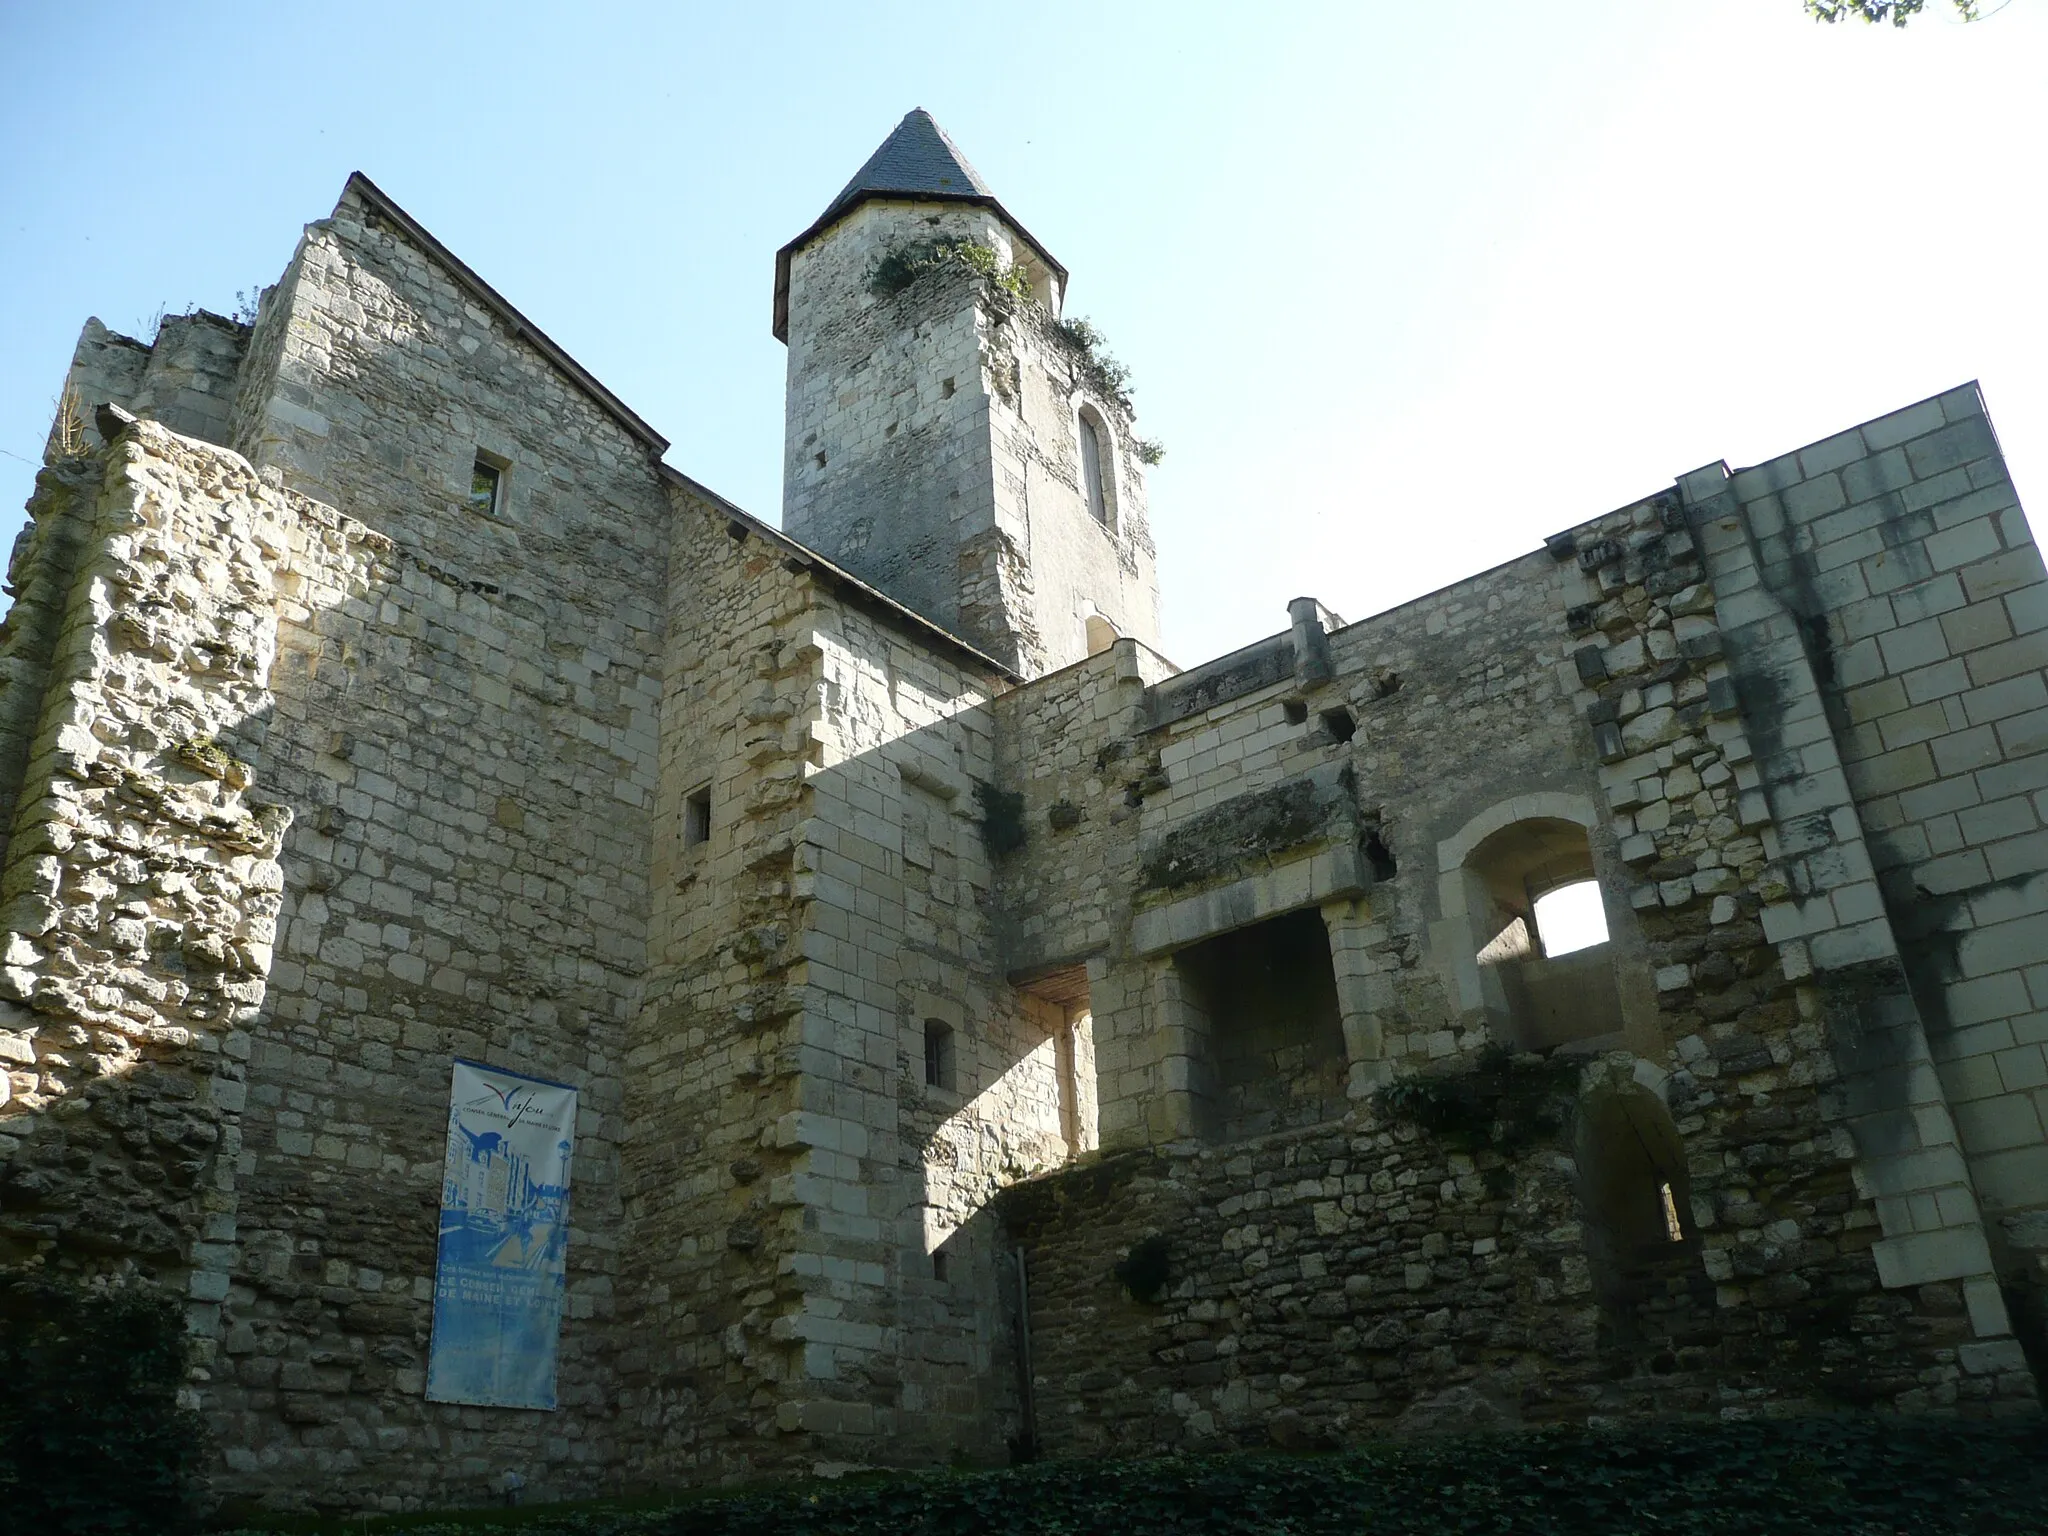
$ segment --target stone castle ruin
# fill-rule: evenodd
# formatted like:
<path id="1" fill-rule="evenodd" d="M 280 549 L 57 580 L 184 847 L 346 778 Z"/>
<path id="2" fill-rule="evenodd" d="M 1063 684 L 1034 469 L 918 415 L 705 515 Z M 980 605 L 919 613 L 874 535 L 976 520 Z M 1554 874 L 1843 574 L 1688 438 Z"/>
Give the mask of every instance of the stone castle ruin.
<path id="1" fill-rule="evenodd" d="M 2035 1411 L 2048 1337 L 2048 584 L 1975 387 L 1955 389 L 1747 470 L 1713 463 L 1446 590 L 1354 624 L 1301 597 L 1272 637 L 1187 671 L 1162 658 L 1142 441 L 1119 376 L 1061 309 L 1067 273 L 918 111 L 776 261 L 774 327 L 789 353 L 782 531 L 661 463 L 666 441 L 367 179 L 353 176 L 246 325 L 196 312 L 143 343 L 86 323 L 10 577 L 1 712 L 0 1261 L 168 1283 L 189 1299 L 191 1398 L 215 1428 L 220 1490 L 282 1508 L 479 1502 L 517 1476 L 534 1499 L 852 1465 L 1337 1442 L 1444 1426 L 1867 1408 L 1974 1415 Z M 426 1400 L 450 1065 L 459 1056 L 576 1087 L 575 1174 L 554 1412 Z M 1567 953 L 1547 901 L 1595 891 L 1605 939 Z"/>

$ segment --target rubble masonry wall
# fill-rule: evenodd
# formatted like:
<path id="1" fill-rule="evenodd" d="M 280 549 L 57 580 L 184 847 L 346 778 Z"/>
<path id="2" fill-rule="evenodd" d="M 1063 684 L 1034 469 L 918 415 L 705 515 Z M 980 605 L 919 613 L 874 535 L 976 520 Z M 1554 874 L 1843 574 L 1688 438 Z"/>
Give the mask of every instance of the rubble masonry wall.
<path id="1" fill-rule="evenodd" d="M 1327 638 L 1332 684 L 1304 676 L 1256 687 L 1166 730 L 1146 816 L 1200 813 L 1305 766 L 1327 701 L 1345 699 L 1358 728 L 1344 752 L 1397 866 L 1352 903 L 1353 930 L 1324 904 L 1341 979 L 1348 939 L 1366 950 L 1344 1002 L 1357 1101 L 1342 1122 L 1219 1148 L 1188 1140 L 1189 1118 L 1155 1112 L 1191 1079 L 1172 1059 L 1169 971 L 1117 988 L 1117 944 L 1093 967 L 1105 1137 L 1134 1151 L 1024 1185 L 1003 1201 L 1031 1263 L 1038 1432 L 1049 1448 L 1084 1452 L 1339 1438 L 1463 1415 L 1485 1421 L 1842 1402 L 1979 1412 L 2037 1404 L 1991 1268 L 1971 1178 L 1873 878 L 1854 799 L 1833 753 L 1808 626 L 1741 600 L 1756 584 L 1743 519 L 1705 471 L 1667 494 L 1575 531 L 1541 554 Z M 1468 941 L 1438 886 L 1477 831 L 1580 800 L 1598 805 L 1591 841 L 1625 1002 L 1625 1050 L 1589 1063 L 1582 1102 L 1603 1091 L 1652 1091 L 1676 1120 L 1690 1188 L 1687 1241 L 1619 1338 L 1601 1298 L 1570 1136 L 1523 1155 L 1442 1145 L 1365 1095 L 1393 1070 L 1468 1071 L 1487 1036 L 1458 975 Z M 1157 1307 L 1132 1301 L 1109 1272 L 1147 1237 L 1167 1241 L 1174 1277 Z M 1312 896 L 1314 882 L 1274 867 L 1253 884 L 1278 904 Z"/>

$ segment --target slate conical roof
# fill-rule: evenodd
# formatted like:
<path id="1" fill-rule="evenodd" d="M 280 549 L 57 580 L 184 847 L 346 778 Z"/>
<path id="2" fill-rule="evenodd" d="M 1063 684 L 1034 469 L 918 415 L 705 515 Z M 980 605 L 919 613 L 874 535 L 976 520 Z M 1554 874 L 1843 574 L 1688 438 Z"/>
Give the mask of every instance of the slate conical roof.
<path id="1" fill-rule="evenodd" d="M 777 254 L 773 332 L 786 341 L 789 271 L 793 253 L 864 202 L 876 198 L 969 203 L 993 208 L 1065 284 L 1068 272 L 1008 213 L 959 149 L 928 112 L 919 107 L 908 113 L 810 227 L 783 247 Z"/>
<path id="2" fill-rule="evenodd" d="M 993 200 L 994 195 L 955 144 L 928 112 L 920 107 L 908 113 L 827 208 L 820 222 L 828 222 L 866 197 L 880 195 L 931 197 L 940 199 L 983 198 Z"/>

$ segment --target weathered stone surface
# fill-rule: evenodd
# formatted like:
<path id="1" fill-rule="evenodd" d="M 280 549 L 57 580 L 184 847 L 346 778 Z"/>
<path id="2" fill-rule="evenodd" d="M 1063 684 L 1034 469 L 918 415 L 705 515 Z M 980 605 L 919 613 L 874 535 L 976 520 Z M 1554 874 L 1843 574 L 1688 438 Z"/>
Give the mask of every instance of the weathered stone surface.
<path id="1" fill-rule="evenodd" d="M 482 1501 L 516 1468 L 535 1499 L 841 1465 L 995 1457 L 1028 1435 L 1058 1453 L 1337 1443 L 1367 1434 L 1840 1405 L 1974 1414 L 2038 1409 L 2018 1340 L 2048 1344 L 2048 1085 L 2045 578 L 1973 390 L 1957 391 L 1751 471 L 1712 466 L 1504 566 L 1355 625 L 1297 598 L 1279 634 L 1185 674 L 1161 659 L 1135 425 L 1045 307 L 1056 275 L 998 206 L 874 199 L 791 255 L 790 519 L 818 554 L 659 464 L 665 442 L 360 177 L 264 297 L 255 325 L 185 316 L 147 346 L 87 325 L 21 545 L 0 652 L 0 1256 L 89 1272 L 154 1271 L 190 1296 L 194 1400 L 216 1423 L 225 1493 L 328 1508 Z M 559 1392 L 552 1416 L 424 1401 L 449 1068 L 459 1054 L 574 1083 L 582 1092 Z M 992 243 L 1040 303 L 957 265 L 882 294 L 869 281 L 893 241 L 927 229 Z M 1558 956 L 1537 899 L 1584 881 L 1598 892 L 1606 943 Z M 1110 440 L 1105 520 L 1087 510 L 1077 420 L 1090 408 Z M 1031 1302 L 1031 1411 L 1019 1390 L 1019 1262 Z M 1140 1253 L 1166 1257 L 1146 1302 L 1117 1277 Z M 1485 1095 L 1521 1071 L 1553 1085 L 1523 1102 Z M 1625 1231 L 1612 1190 L 1630 1166 L 1640 1200 Z"/>
<path id="2" fill-rule="evenodd" d="M 1140 871 L 1143 884 L 1152 891 L 1173 892 L 1219 879 L 1234 877 L 1307 845 L 1354 841 L 1358 834 L 1357 806 L 1347 773 L 1295 777 L 1268 788 L 1233 797 L 1167 830 L 1142 850 Z"/>

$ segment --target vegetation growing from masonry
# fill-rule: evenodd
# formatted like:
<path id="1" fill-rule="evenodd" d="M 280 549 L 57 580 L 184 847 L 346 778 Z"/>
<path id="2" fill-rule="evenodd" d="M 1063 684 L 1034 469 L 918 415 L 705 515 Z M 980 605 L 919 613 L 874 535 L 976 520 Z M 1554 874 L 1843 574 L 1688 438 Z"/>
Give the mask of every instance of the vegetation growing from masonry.
<path id="1" fill-rule="evenodd" d="M 139 1285 L 99 1289 L 32 1271 L 0 1272 L 0 1529 L 55 1536 L 119 1536 L 119 1532 L 169 1536 L 196 1528 L 201 1497 L 202 1425 L 176 1402 L 185 1371 L 186 1333 L 182 1309 L 172 1296 Z"/>
<path id="2" fill-rule="evenodd" d="M 1101 331 L 1084 317 L 1054 321 L 1054 329 L 1073 354 L 1079 376 L 1098 397 L 1115 401 L 1127 410 L 1132 409 L 1130 369 L 1107 350 L 1106 339 Z M 1163 449 L 1155 443 L 1149 445 L 1163 456 Z"/>
<path id="3" fill-rule="evenodd" d="M 899 294 L 928 273 L 952 266 L 963 267 L 988 285 L 991 293 L 1013 305 L 1031 302 L 1032 296 L 1028 277 L 1022 268 L 1014 264 L 1005 265 L 996 248 L 958 236 L 911 243 L 888 251 L 878 262 L 870 278 L 870 290 L 881 298 Z"/>
<path id="4" fill-rule="evenodd" d="M 1664 1424 L 1611 1432 L 1572 1430 L 1386 1445 L 1315 1457 L 1259 1453 L 1130 1461 L 1045 1462 L 1005 1471 L 901 1476 L 688 1499 L 663 1509 L 595 1508 L 260 1528 L 260 1536 L 288 1531 L 407 1532 L 415 1536 L 907 1536 L 939 1532 L 1015 1536 L 1114 1531 L 1123 1536 L 1360 1536 L 1441 1536 L 1479 1532 L 1518 1536 L 1957 1536 L 2014 1536 L 2048 1530 L 2048 1430 L 2039 1423 L 1810 1418 L 1778 1422 Z"/>
<path id="5" fill-rule="evenodd" d="M 72 382 L 68 378 L 55 402 L 56 451 L 60 458 L 77 457 L 89 452 L 89 441 L 82 403 Z"/>
<path id="6" fill-rule="evenodd" d="M 996 248 L 964 237 L 947 237 L 905 244 L 889 250 L 878 261 L 868 280 L 871 293 L 884 298 L 900 294 L 927 274 L 950 267 L 964 268 L 982 280 L 1003 316 L 1035 302 L 1027 274 L 1019 264 L 1005 264 Z M 1080 379 L 1098 397 L 1116 402 L 1127 410 L 1132 410 L 1130 369 L 1108 351 L 1105 335 L 1088 319 L 1079 317 L 1051 321 L 1051 328 L 1071 353 Z M 1150 467 L 1159 464 L 1166 449 L 1158 440 L 1137 439 L 1132 446 L 1139 460 Z"/>
<path id="7" fill-rule="evenodd" d="M 1376 1111 L 1388 1120 L 1408 1123 L 1465 1150 L 1492 1149 L 1506 1157 L 1562 1132 L 1569 1116 L 1584 1061 L 1562 1053 L 1545 1056 L 1519 1054 L 1495 1044 L 1482 1051 L 1469 1064 L 1450 1071 L 1416 1073 L 1397 1078 L 1380 1087 L 1373 1100 Z"/>

